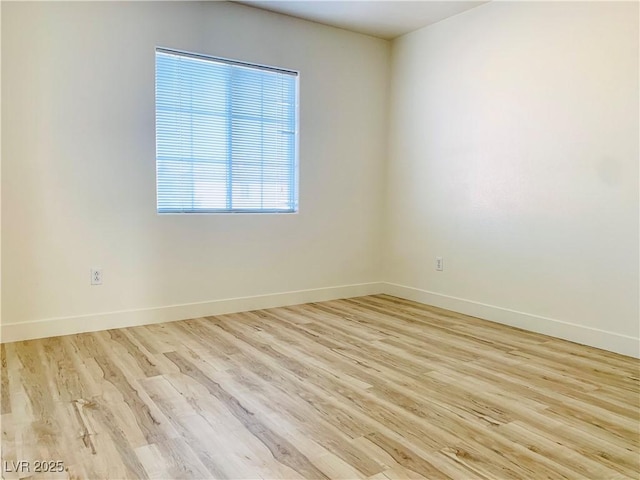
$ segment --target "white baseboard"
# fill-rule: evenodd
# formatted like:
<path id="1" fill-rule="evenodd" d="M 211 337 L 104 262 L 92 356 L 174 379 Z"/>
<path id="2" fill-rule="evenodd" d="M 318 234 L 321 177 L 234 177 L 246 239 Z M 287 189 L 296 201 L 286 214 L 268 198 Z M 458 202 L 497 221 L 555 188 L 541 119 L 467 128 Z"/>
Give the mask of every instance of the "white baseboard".
<path id="1" fill-rule="evenodd" d="M 384 283 L 384 292 L 390 295 L 442 308 L 526 330 L 551 336 L 629 356 L 640 358 L 640 339 L 612 332 L 584 326 L 495 306 L 464 299 L 391 283 Z"/>
<path id="2" fill-rule="evenodd" d="M 2 343 L 119 328 L 174 321 L 207 316 L 292 305 L 383 293 L 384 283 L 366 283 L 341 286 L 295 291 L 263 295 L 218 300 L 203 302 L 133 310 L 111 312 L 71 317 L 55 318 L 17 323 L 2 324 L 0 339 Z"/>
<path id="3" fill-rule="evenodd" d="M 611 332 L 468 300 L 391 283 L 375 282 L 236 298 L 196 303 L 59 318 L 55 318 L 18 323 L 1 324 L 0 339 L 1 343 L 111 329 L 174 321 L 207 316 L 344 298 L 383 293 L 439 307 L 491 321 L 634 357 L 640 358 L 640 339 Z"/>

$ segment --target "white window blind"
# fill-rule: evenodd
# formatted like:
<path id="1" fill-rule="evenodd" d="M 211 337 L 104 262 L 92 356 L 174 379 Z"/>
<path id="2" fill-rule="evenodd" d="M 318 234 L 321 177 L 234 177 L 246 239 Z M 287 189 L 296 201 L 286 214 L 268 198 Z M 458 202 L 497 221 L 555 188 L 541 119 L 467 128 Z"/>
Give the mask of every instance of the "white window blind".
<path id="1" fill-rule="evenodd" d="M 159 213 L 276 212 L 297 212 L 297 72 L 157 48 L 156 53 L 156 130 L 157 208 Z"/>

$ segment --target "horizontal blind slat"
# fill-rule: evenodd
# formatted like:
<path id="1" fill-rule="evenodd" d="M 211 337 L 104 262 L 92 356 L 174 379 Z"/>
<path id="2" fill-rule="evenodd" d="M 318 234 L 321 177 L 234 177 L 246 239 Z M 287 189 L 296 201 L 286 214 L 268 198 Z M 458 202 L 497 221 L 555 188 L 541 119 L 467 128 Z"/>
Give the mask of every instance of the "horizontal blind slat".
<path id="1" fill-rule="evenodd" d="M 233 212 L 289 212 L 297 210 L 296 153 L 297 77 L 291 72 L 258 66 L 254 68 L 229 61 L 157 49 L 156 54 L 156 120 L 158 211 L 162 213 Z"/>

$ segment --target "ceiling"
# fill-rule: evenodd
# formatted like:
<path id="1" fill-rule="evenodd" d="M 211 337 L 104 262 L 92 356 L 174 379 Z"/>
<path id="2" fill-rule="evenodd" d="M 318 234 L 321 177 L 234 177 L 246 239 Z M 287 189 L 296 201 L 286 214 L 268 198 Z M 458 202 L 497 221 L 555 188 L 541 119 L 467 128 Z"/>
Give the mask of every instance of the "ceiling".
<path id="1" fill-rule="evenodd" d="M 280 0 L 243 0 L 238 3 L 345 29 L 385 39 L 391 39 L 470 9 L 487 2 L 483 1 L 444 1 L 416 0 L 412 1 L 398 0 L 353 0 L 349 1 L 319 0 L 298 1 Z"/>

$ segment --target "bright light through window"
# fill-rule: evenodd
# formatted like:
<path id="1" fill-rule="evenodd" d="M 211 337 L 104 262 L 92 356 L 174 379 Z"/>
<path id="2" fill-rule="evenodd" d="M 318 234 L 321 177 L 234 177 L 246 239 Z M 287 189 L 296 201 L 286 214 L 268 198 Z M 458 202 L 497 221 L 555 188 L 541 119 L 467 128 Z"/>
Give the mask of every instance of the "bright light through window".
<path id="1" fill-rule="evenodd" d="M 297 99 L 298 77 L 296 72 L 156 48 L 156 131 L 157 207 L 158 213 L 297 212 Z"/>

